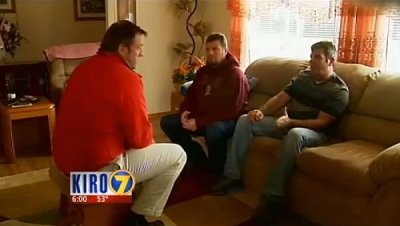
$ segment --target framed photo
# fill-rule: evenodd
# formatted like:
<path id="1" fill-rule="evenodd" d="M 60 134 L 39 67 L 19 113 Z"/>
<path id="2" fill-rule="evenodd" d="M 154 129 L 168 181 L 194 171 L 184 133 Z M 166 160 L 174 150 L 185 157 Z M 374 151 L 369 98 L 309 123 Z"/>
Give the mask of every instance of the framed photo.
<path id="1" fill-rule="evenodd" d="M 105 1 L 107 0 L 74 0 L 75 20 L 105 20 Z"/>
<path id="2" fill-rule="evenodd" d="M 15 0 L 0 0 L 0 13 L 16 13 L 16 11 Z"/>

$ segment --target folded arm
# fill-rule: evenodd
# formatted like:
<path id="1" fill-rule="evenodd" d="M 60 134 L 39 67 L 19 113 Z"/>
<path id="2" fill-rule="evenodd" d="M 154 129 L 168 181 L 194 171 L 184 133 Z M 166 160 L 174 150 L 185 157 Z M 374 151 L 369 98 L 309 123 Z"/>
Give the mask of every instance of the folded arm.
<path id="1" fill-rule="evenodd" d="M 260 109 L 263 113 L 265 115 L 274 115 L 279 111 L 283 109 L 291 100 L 291 97 L 284 91 L 282 91 L 267 101 Z"/>
<path id="2" fill-rule="evenodd" d="M 290 127 L 302 127 L 311 129 L 316 130 L 322 130 L 330 125 L 343 114 L 347 107 L 349 98 L 349 94 L 348 90 L 344 89 L 340 89 L 333 94 L 326 102 L 322 107 L 321 105 L 321 110 L 317 118 L 318 119 L 304 120 L 298 120 L 290 119 Z"/>
<path id="3" fill-rule="evenodd" d="M 194 106 L 196 106 L 196 100 L 195 91 L 197 87 L 197 83 L 198 82 L 194 81 L 193 82 L 188 89 L 186 95 L 185 95 L 183 100 L 180 105 L 179 110 L 180 114 L 184 112 L 185 111 L 193 111 Z"/>
<path id="4" fill-rule="evenodd" d="M 248 101 L 249 85 L 246 77 L 240 69 L 238 67 L 232 71 L 231 77 L 224 85 L 224 90 L 220 90 L 220 92 L 224 92 L 224 97 L 223 103 L 215 103 L 216 105 L 220 104 L 221 108 L 223 107 L 225 109 L 220 109 L 214 112 L 213 113 L 212 117 L 206 117 L 197 116 L 195 120 L 197 129 L 202 128 L 213 122 L 220 121 L 224 121 L 237 119 L 243 113 L 244 107 Z"/>

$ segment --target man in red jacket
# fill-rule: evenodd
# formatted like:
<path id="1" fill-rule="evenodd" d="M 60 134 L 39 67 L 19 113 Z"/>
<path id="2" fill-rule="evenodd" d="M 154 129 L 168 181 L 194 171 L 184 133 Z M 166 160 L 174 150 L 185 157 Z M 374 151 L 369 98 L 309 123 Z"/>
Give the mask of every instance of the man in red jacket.
<path id="1" fill-rule="evenodd" d="M 218 175 L 223 173 L 227 149 L 227 140 L 231 138 L 233 134 L 236 121 L 239 116 L 247 111 L 249 85 L 246 77 L 240 68 L 237 59 L 227 51 L 228 47 L 226 38 L 223 34 L 215 33 L 207 37 L 206 44 L 206 48 L 207 64 L 199 70 L 180 107 L 180 113 L 166 116 L 161 119 L 161 128 L 173 143 L 179 144 L 186 152 L 188 156 L 188 160 L 195 163 L 207 159 L 200 145 L 192 140 L 192 136 L 204 136 L 208 150 L 208 155 L 212 170 Z"/>
<path id="2" fill-rule="evenodd" d="M 143 56 L 143 44 L 146 32 L 131 22 L 125 20 L 114 23 L 105 33 L 98 54 L 78 66 L 73 73 L 63 94 L 58 112 L 56 126 L 53 139 L 53 150 L 54 160 L 58 168 L 66 174 L 75 171 L 106 171 L 113 170 L 113 167 L 131 171 L 134 175 L 137 183 L 146 182 L 140 196 L 135 199 L 132 209 L 133 213 L 126 225 L 134 226 L 164 225 L 161 221 L 148 223 L 145 219 L 144 215 L 160 216 L 162 212 L 175 182 L 186 162 L 186 155 L 182 148 L 175 144 L 155 144 L 153 138 L 153 129 L 148 117 L 147 106 L 144 94 L 142 77 L 134 71 L 139 59 Z"/>

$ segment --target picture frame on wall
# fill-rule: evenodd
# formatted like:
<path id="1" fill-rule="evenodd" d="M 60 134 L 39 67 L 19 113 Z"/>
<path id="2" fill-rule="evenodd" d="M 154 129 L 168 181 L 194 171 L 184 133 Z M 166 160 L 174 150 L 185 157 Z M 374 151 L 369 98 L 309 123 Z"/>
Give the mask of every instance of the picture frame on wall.
<path id="1" fill-rule="evenodd" d="M 106 6 L 105 4 L 105 0 L 74 0 L 74 6 L 75 20 L 79 21 L 88 20 L 105 20 L 105 10 Z"/>
<path id="2" fill-rule="evenodd" d="M 0 13 L 16 13 L 16 11 L 15 0 L 0 0 Z"/>

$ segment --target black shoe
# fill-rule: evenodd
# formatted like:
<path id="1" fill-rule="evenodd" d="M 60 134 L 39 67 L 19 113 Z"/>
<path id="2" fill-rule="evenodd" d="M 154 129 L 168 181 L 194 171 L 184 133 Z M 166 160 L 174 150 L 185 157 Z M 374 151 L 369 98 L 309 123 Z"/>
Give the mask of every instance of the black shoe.
<path id="1" fill-rule="evenodd" d="M 226 177 L 222 177 L 217 183 L 210 188 L 210 195 L 222 195 L 227 194 L 230 189 L 239 186 L 243 185 L 242 184 L 240 180 L 231 179 Z"/>
<path id="2" fill-rule="evenodd" d="M 251 219 L 251 222 L 257 225 L 270 226 L 272 226 L 282 221 L 283 218 L 285 214 L 285 209 L 284 205 L 283 198 L 279 196 L 262 196 L 260 201 L 256 209 L 255 213 Z"/>
<path id="3" fill-rule="evenodd" d="M 153 222 L 148 222 L 143 215 L 135 214 L 137 213 L 132 213 L 129 217 L 125 224 L 125 226 L 165 226 L 163 222 L 158 220 Z"/>

